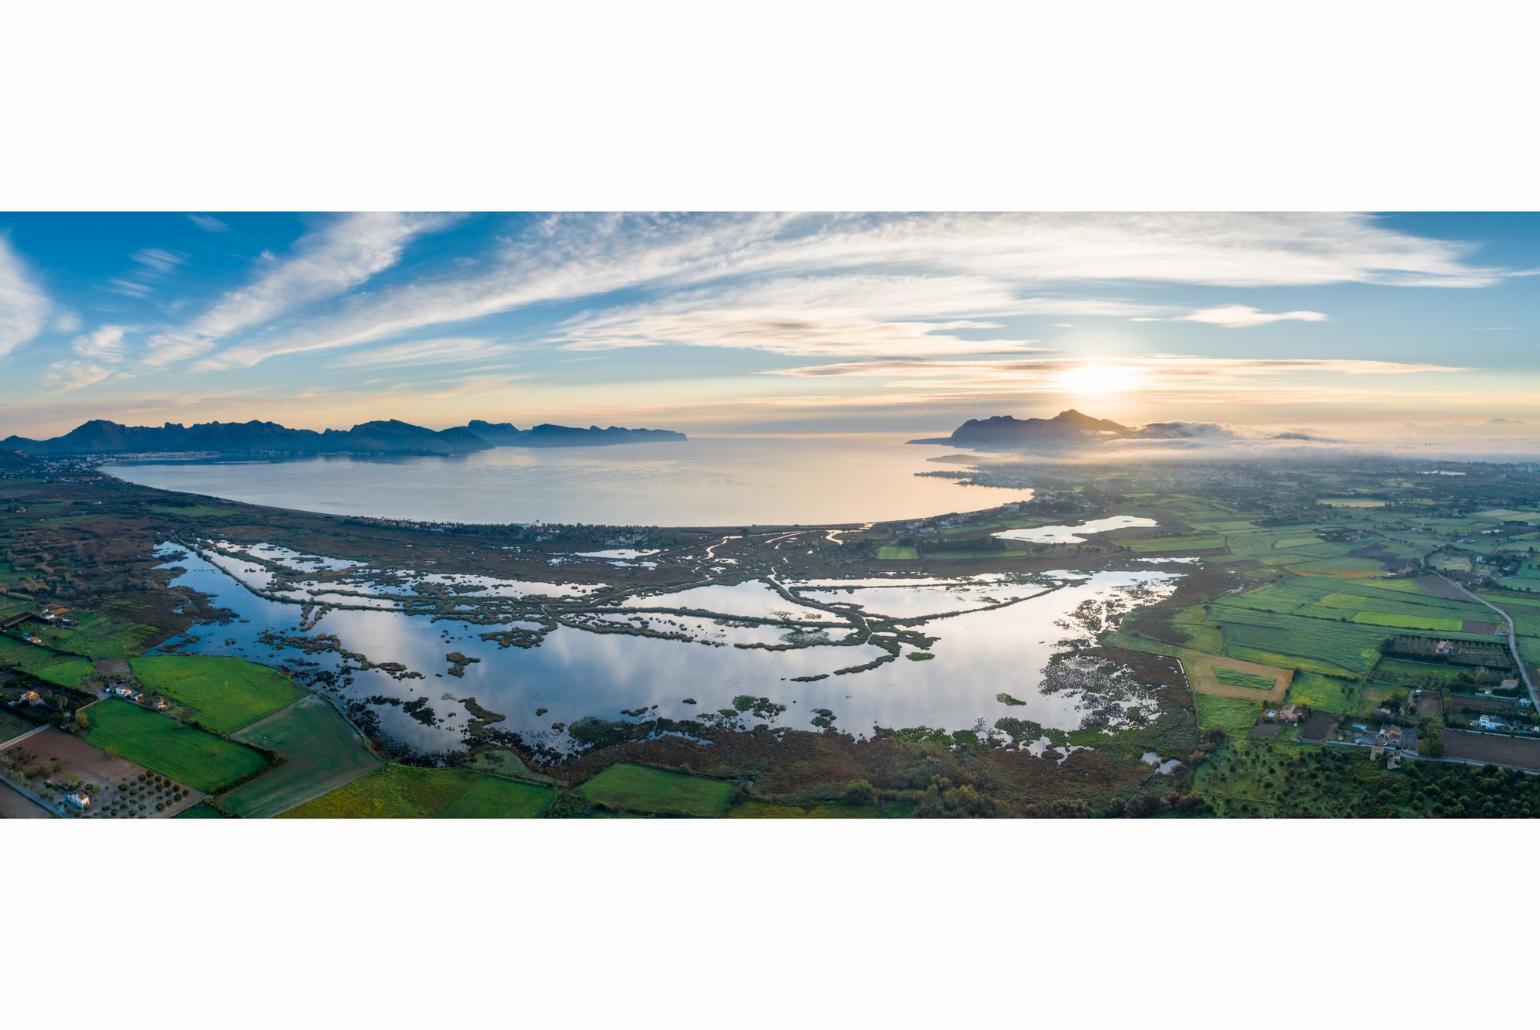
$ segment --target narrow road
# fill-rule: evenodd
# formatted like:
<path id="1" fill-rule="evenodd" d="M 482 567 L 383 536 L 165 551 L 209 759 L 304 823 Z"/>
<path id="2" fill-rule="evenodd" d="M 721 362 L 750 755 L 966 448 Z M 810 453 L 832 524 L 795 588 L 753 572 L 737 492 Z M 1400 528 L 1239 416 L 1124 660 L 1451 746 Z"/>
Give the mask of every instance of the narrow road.
<path id="1" fill-rule="evenodd" d="M 1461 584 L 1439 573 L 1435 572 L 1439 577 L 1452 586 L 1465 597 L 1488 608 L 1501 615 L 1507 627 L 1508 642 L 1511 653 L 1536 711 L 1540 711 L 1540 695 L 1519 650 L 1514 621 L 1506 611 L 1480 597 Z"/>

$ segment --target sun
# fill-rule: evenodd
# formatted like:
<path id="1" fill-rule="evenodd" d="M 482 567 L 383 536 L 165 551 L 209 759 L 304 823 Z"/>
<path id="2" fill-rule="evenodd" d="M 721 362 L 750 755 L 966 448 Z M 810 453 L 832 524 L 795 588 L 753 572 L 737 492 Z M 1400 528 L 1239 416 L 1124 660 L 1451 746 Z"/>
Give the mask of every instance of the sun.
<path id="1" fill-rule="evenodd" d="M 1059 373 L 1054 382 L 1061 393 L 1091 396 L 1097 396 L 1125 392 L 1138 386 L 1139 376 L 1135 370 L 1125 365 L 1101 361 L 1088 361 L 1076 365 Z"/>

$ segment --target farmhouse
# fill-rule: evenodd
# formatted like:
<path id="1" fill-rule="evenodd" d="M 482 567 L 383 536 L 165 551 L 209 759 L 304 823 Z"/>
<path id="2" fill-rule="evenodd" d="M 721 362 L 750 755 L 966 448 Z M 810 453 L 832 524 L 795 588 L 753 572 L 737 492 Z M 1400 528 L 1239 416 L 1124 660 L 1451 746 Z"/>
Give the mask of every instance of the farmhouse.
<path id="1" fill-rule="evenodd" d="M 1293 723 L 1298 722 L 1305 718 L 1307 713 L 1303 706 L 1295 703 L 1291 703 L 1283 706 L 1278 712 L 1278 721 Z"/>
<path id="2" fill-rule="evenodd" d="M 107 688 L 107 693 L 117 697 L 137 702 L 142 698 L 142 694 L 128 686 L 120 684 L 116 684 Z"/>
<path id="3" fill-rule="evenodd" d="M 78 790 L 65 795 L 64 800 L 66 804 L 79 811 L 84 811 L 88 809 L 91 803 L 91 799 L 89 794 L 82 790 Z"/>

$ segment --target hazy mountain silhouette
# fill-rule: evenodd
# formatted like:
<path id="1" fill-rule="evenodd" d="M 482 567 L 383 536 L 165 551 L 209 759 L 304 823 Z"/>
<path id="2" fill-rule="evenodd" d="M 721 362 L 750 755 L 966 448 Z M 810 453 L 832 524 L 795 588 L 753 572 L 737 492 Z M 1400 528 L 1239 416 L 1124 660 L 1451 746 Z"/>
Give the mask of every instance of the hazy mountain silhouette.
<path id="1" fill-rule="evenodd" d="M 264 454 L 342 454 L 347 453 L 420 455 L 469 453 L 499 446 L 543 447 L 604 445 L 685 440 L 685 434 L 664 430 L 590 427 L 586 429 L 544 424 L 523 431 L 510 424 L 474 420 L 465 426 L 434 430 L 393 419 L 366 422 L 345 430 L 328 429 L 322 432 L 289 428 L 273 422 L 255 420 L 243 423 L 210 422 L 188 426 L 170 422 L 158 427 L 135 427 L 101 419 L 92 420 L 59 437 L 40 441 L 16 436 L 0 440 L 0 447 L 37 456 L 61 456 L 140 453 L 210 453 L 225 456 Z"/>

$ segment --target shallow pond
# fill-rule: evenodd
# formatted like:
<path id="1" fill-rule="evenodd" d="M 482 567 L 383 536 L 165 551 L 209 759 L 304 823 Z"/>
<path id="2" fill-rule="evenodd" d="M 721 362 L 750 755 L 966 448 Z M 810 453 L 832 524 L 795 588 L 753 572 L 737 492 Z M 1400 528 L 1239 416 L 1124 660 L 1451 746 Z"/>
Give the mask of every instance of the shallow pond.
<path id="1" fill-rule="evenodd" d="M 1086 536 L 1127 528 L 1146 528 L 1158 526 L 1157 521 L 1148 518 L 1119 515 L 1085 522 L 1073 525 L 1052 525 L 1023 529 L 1007 530 L 991 534 L 997 538 L 1038 543 L 1061 544 L 1084 543 Z"/>

